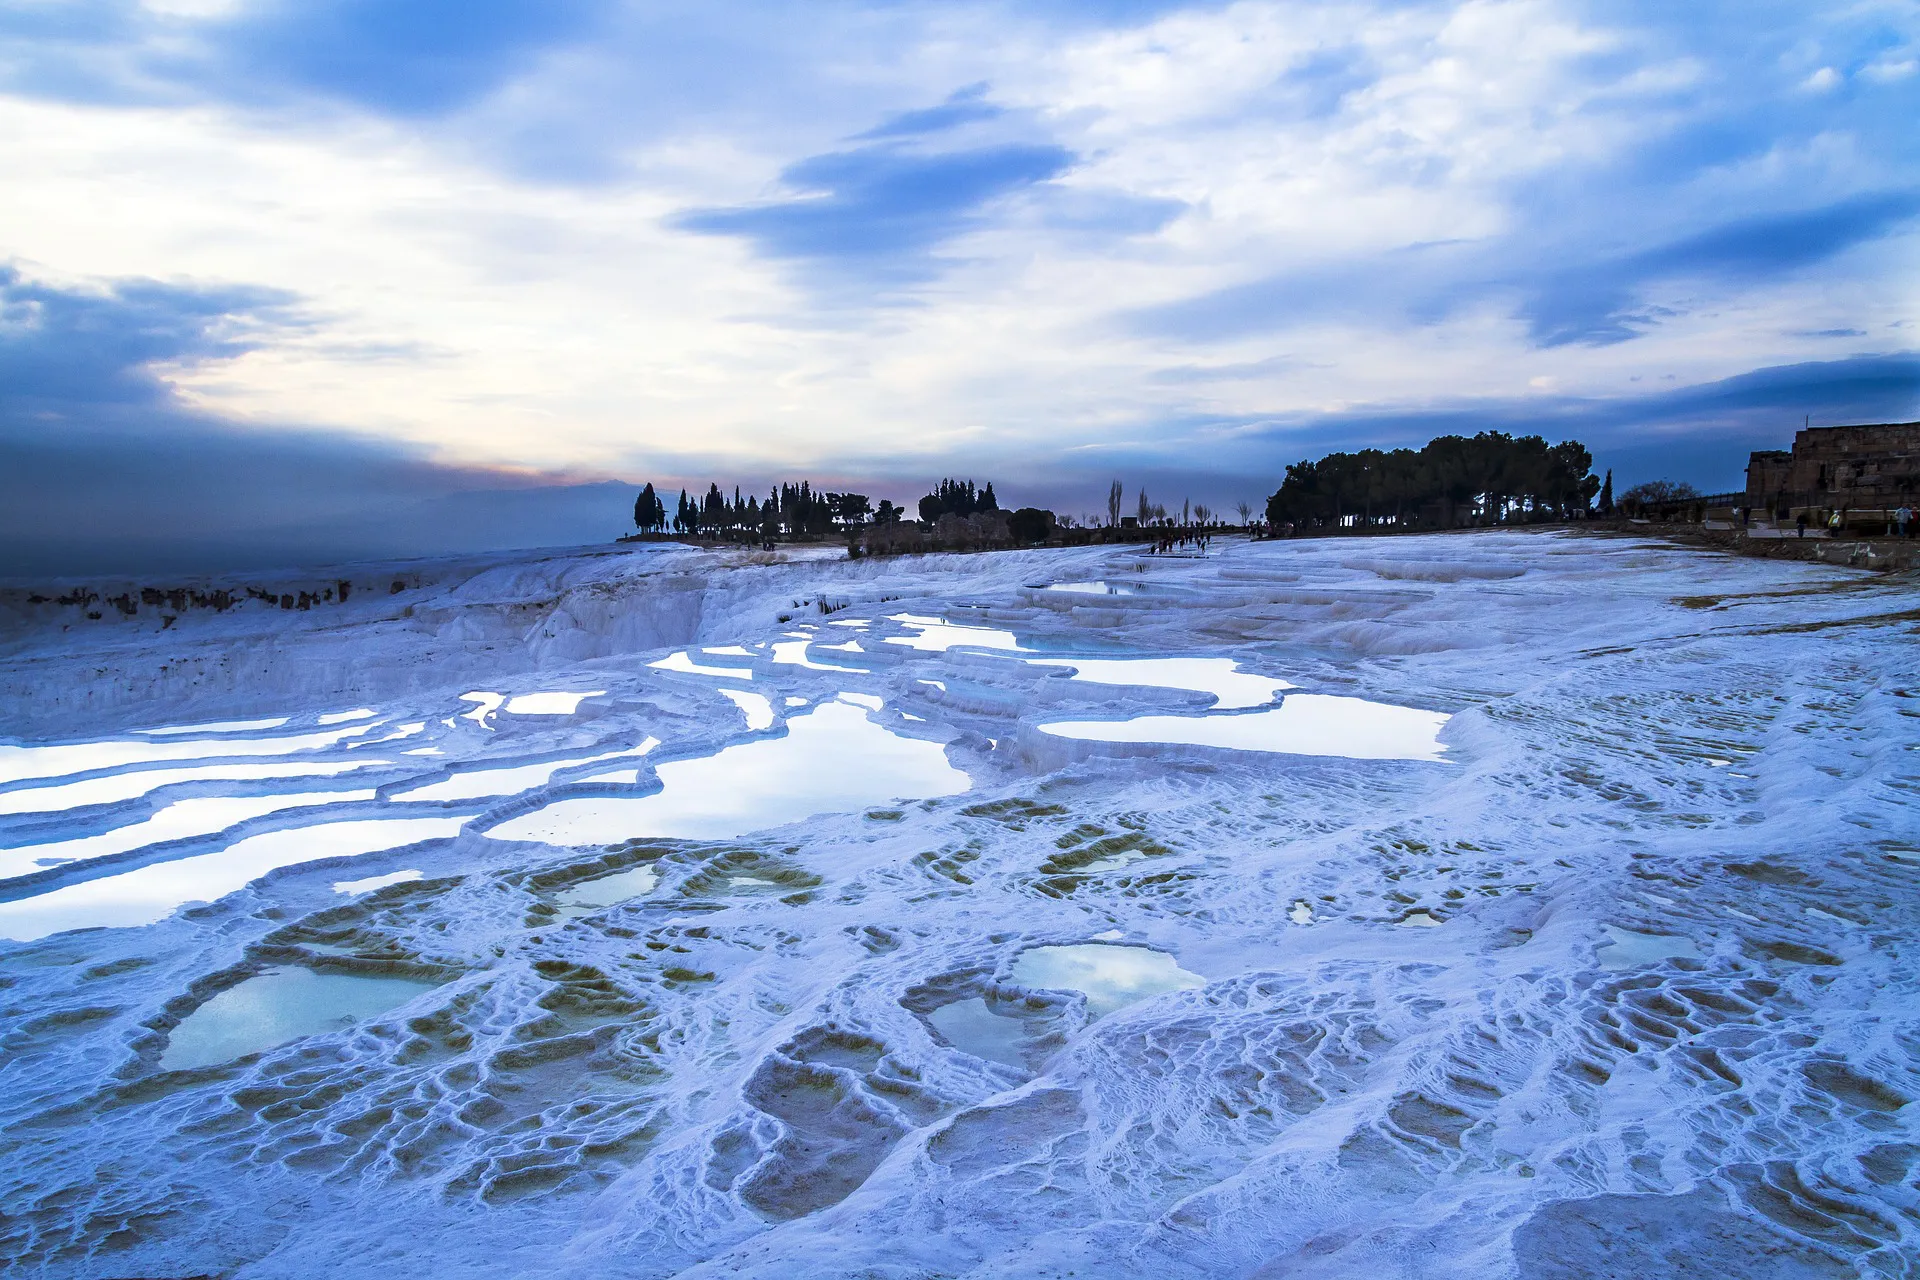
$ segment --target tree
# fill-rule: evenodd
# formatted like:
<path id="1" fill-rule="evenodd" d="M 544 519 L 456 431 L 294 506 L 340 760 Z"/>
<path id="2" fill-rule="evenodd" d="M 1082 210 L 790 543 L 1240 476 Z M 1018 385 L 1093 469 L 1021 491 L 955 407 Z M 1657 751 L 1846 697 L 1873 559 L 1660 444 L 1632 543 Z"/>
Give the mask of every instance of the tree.
<path id="1" fill-rule="evenodd" d="M 1252 506 L 1247 502 L 1242 500 L 1235 503 L 1235 510 L 1239 517 L 1241 526 L 1245 526 L 1251 524 Z"/>
<path id="2" fill-rule="evenodd" d="M 1614 506 L 1613 476 L 1610 467 L 1606 473 L 1604 483 L 1601 490 L 1599 505 L 1602 512 L 1609 515 L 1612 511 Z"/>
<path id="3" fill-rule="evenodd" d="M 1118 527 L 1123 494 L 1122 482 L 1116 479 L 1111 482 L 1107 501 L 1108 527 Z"/>
<path id="4" fill-rule="evenodd" d="M 883 499 L 874 513 L 874 524 L 883 526 L 897 524 L 905 512 L 887 499 Z"/>
<path id="5" fill-rule="evenodd" d="M 1268 521 L 1299 526 L 1414 527 L 1422 523 L 1456 526 L 1464 513 L 1469 523 L 1525 522 L 1585 509 L 1602 486 L 1591 474 L 1591 454 L 1576 440 L 1549 446 L 1539 435 L 1516 438 L 1501 432 L 1482 432 L 1472 437 L 1441 436 L 1419 450 L 1399 449 L 1335 453 L 1289 466 L 1281 485 L 1266 504 Z"/>
<path id="6" fill-rule="evenodd" d="M 1031 545 L 1043 542 L 1051 535 L 1055 526 L 1055 518 L 1052 511 L 1030 507 L 1018 509 L 1009 516 L 1009 530 L 1015 545 Z"/>
<path id="7" fill-rule="evenodd" d="M 1137 518 L 1140 525 L 1144 526 L 1148 524 L 1152 517 L 1153 508 L 1146 491 L 1143 485 L 1137 493 Z"/>
<path id="8" fill-rule="evenodd" d="M 1646 481 L 1634 486 L 1621 495 L 1622 502 L 1642 506 L 1662 506 L 1695 500 L 1701 496 L 1693 486 L 1687 483 L 1662 480 Z"/>
<path id="9" fill-rule="evenodd" d="M 634 520 L 636 527 L 644 531 L 656 531 L 665 526 L 666 518 L 664 506 L 650 481 L 636 498 L 634 510 Z"/>
<path id="10" fill-rule="evenodd" d="M 1193 508 L 1193 515 L 1196 522 L 1203 526 L 1209 522 L 1213 514 L 1212 510 L 1204 504 L 1195 504 Z"/>
<path id="11" fill-rule="evenodd" d="M 980 493 L 975 508 L 976 512 L 990 512 L 999 510 L 992 483 L 988 482 Z"/>

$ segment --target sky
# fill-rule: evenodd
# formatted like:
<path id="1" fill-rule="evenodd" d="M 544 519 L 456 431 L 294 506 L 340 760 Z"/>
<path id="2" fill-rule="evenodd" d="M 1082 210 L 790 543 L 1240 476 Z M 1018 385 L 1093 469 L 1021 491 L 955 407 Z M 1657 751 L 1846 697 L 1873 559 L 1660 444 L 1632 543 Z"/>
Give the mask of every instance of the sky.
<path id="1" fill-rule="evenodd" d="M 1436 434 L 1494 429 L 1582 439 L 1621 482 L 1663 477 L 1734 489 L 1752 447 L 1784 447 L 1801 425 L 1920 418 L 1920 3 L 1884 0 L 1172 4 L 1140 0 L 604 4 L 592 0 L 6 0 L 0 17 L 0 545 L 20 572 L 172 566 L 592 539 L 618 533 L 633 483 L 765 485 L 799 476 L 910 502 L 944 474 L 993 479 L 1003 500 L 1093 512 L 1116 477 L 1161 499 L 1262 503 L 1290 462 L 1342 447 L 1417 445 Z"/>

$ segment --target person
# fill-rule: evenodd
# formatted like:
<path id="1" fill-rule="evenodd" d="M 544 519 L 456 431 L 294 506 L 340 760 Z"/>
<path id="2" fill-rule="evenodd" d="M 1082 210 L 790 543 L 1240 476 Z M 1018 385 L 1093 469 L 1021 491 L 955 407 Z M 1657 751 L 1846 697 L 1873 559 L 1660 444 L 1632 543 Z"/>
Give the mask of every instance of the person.
<path id="1" fill-rule="evenodd" d="M 1827 522 L 1829 537 L 1839 538 L 1843 531 L 1842 512 L 1837 509 L 1831 512 Z"/>
<path id="2" fill-rule="evenodd" d="M 1797 537 L 1804 538 L 1808 522 L 1807 513 L 1803 510 L 1797 514 L 1796 521 Z"/>
<path id="3" fill-rule="evenodd" d="M 1910 525 L 1913 519 L 1913 510 L 1908 504 L 1904 503 L 1896 510 L 1895 517 L 1897 536 L 1903 539 L 1910 537 Z"/>

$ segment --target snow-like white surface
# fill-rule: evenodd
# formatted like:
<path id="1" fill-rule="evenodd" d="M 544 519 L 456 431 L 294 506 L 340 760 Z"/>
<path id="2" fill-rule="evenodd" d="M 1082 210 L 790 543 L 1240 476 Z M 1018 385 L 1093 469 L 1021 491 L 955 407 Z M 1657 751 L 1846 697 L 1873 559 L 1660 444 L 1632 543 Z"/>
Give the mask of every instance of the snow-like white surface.
<path id="1" fill-rule="evenodd" d="M 166 736 L 223 734 L 273 729 L 283 726 L 289 722 L 292 717 L 280 716 L 262 719 L 205 723 L 189 725 L 168 726 L 137 730 L 141 735 L 157 737 Z M 324 725 L 335 723 L 337 718 L 323 715 L 318 718 L 317 723 Z M 351 719 L 356 717 L 349 715 L 341 719 Z"/>
<path id="2" fill-rule="evenodd" d="M 856 561 L 684 549 L 509 556 L 382 569 L 334 611 L 188 610 L 169 625 L 0 600 L 0 847 L 22 872 L 0 889 L 0 1258 L 18 1275 L 817 1277 L 1555 1277 L 1670 1274 L 1904 1276 L 1919 1253 L 1920 1044 L 1920 660 L 1911 639 L 1913 583 L 1820 566 L 1725 558 L 1624 539 L 1488 532 L 1429 538 L 1219 544 L 1204 561 L 1101 548 Z M 605 690 L 590 707 L 523 715 L 510 702 L 562 690 Z M 815 644 L 859 635 L 858 669 Z M 1034 584 L 1125 584 L 1131 595 Z"/>

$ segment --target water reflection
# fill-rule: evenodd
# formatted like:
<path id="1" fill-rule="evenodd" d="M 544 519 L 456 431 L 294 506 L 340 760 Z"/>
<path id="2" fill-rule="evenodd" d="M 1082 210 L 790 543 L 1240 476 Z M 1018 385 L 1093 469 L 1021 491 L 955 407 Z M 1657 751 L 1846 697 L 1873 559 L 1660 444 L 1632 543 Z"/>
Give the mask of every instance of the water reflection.
<path id="1" fill-rule="evenodd" d="M 1610 941 L 1601 943 L 1596 957 L 1603 968 L 1615 970 L 1624 969 L 1672 958 L 1697 958 L 1700 953 L 1694 942 L 1684 936 L 1642 933 L 1623 929 L 1609 924 L 1604 926 Z"/>
<path id="2" fill-rule="evenodd" d="M 1291 693 L 1273 710 L 1242 714 L 1197 716 L 1151 715 L 1115 721 L 1063 721 L 1039 725 L 1042 732 L 1074 739 L 1112 742 L 1204 746 L 1238 750 L 1365 759 L 1440 761 L 1445 748 L 1436 737 L 1451 717 L 1445 714 L 1345 697 Z"/>
<path id="3" fill-rule="evenodd" d="M 722 839 L 785 824 L 817 813 L 851 811 L 890 801 L 959 794 L 971 785 L 967 774 L 949 764 L 942 745 L 894 734 L 873 721 L 866 709 L 836 698 L 787 721 L 784 735 L 733 745 L 709 757 L 667 762 L 656 767 L 662 791 L 633 799 L 613 797 L 562 800 L 504 822 L 487 833 L 497 839 L 541 841 L 559 845 L 607 844 L 638 837 Z"/>
<path id="4" fill-rule="evenodd" d="M 939 1007 L 928 1014 L 928 1021 L 950 1045 L 974 1056 L 1017 1068 L 1026 1068 L 1021 1048 L 1026 1038 L 1025 1028 L 1021 1020 L 996 1014 L 982 997 L 973 997 Z"/>
<path id="5" fill-rule="evenodd" d="M 1271 702 L 1276 693 L 1297 687 L 1287 681 L 1239 671 L 1234 659 L 1221 657 L 1207 658 L 1173 657 L 1133 659 L 1027 659 L 1030 665 L 1068 668 L 1073 670 L 1072 680 L 1107 685 L 1164 688 L 1211 693 L 1217 698 L 1213 709 L 1222 710 L 1260 706 Z"/>
<path id="6" fill-rule="evenodd" d="M 45 867 L 95 859 L 163 842 L 216 833 L 250 819 L 293 808 L 370 800 L 378 794 L 373 789 L 330 792 L 314 792 L 248 797 L 198 797 L 177 801 L 162 808 L 149 819 L 87 837 L 0 849 L 0 880 L 33 873 Z"/>
<path id="7" fill-rule="evenodd" d="M 0 937 L 26 942 L 69 929 L 100 926 L 129 927 L 161 921 L 185 903 L 214 901 L 277 868 L 326 858 L 356 856 L 457 834 L 464 817 L 444 817 L 348 821 L 270 832 L 246 838 L 219 852 L 147 865 L 121 874 L 102 877 L 14 901 L 0 903 Z"/>
<path id="8" fill-rule="evenodd" d="M 654 866 L 645 864 L 575 885 L 556 896 L 555 904 L 563 918 L 577 918 L 596 914 L 620 903 L 650 894 L 658 885 L 658 872 Z"/>
<path id="9" fill-rule="evenodd" d="M 187 1016 L 171 1033 L 159 1064 L 162 1070 L 183 1070 L 225 1062 L 308 1036 L 339 1030 L 385 1013 L 434 988 L 436 984 L 397 977 L 320 973 L 302 967 L 268 970 L 212 997 Z"/>
<path id="10" fill-rule="evenodd" d="M 1020 954 L 1012 968 L 1012 978 L 1022 985 L 1035 988 L 1076 990 L 1086 994 L 1088 1013 L 1097 1018 L 1154 995 L 1204 986 L 1206 979 L 1182 969 L 1170 954 L 1141 947 L 1098 943 L 1035 947 Z"/>

